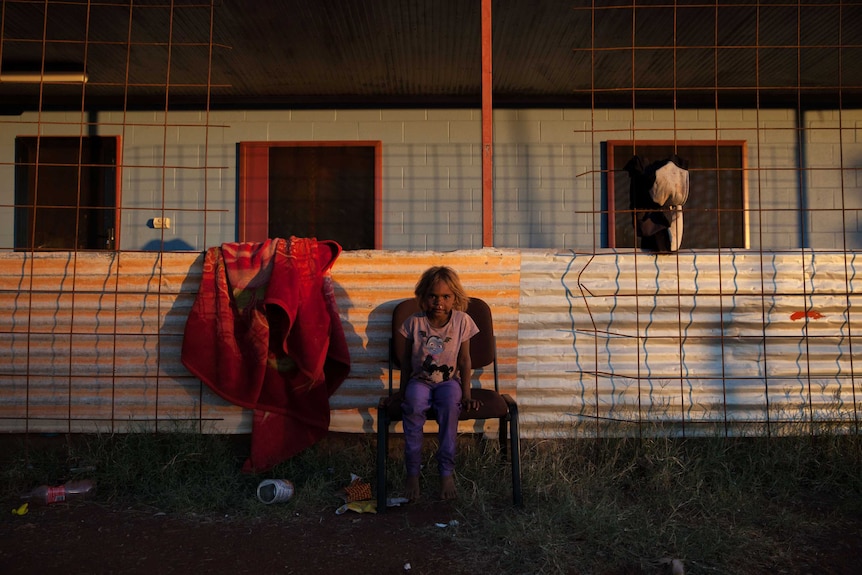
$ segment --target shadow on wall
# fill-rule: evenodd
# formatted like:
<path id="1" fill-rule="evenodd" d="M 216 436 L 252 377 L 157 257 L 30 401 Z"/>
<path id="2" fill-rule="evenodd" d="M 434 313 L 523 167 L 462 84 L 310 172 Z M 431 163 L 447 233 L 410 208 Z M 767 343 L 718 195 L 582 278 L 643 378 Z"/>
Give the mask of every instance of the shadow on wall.
<path id="1" fill-rule="evenodd" d="M 233 411 L 228 403 L 209 391 L 201 381 L 190 374 L 182 363 L 180 354 L 186 321 L 199 289 L 204 254 L 202 253 L 191 261 L 177 292 L 168 297 L 173 300 L 169 308 L 162 312 L 164 317 L 159 326 L 158 343 L 159 372 L 164 378 L 159 377 L 160 391 L 164 396 L 163 405 L 155 405 L 155 431 L 161 426 L 169 432 L 179 430 L 187 431 L 195 427 L 202 433 L 209 431 L 223 419 L 226 413 L 221 410 Z M 152 269 L 152 279 L 160 276 L 158 267 Z M 180 240 L 173 240 L 169 243 L 187 245 Z M 226 425 L 242 425 L 234 420 Z M 215 405 L 205 405 L 206 402 L 215 402 Z M 148 245 L 162 243 L 155 240 Z M 158 257 L 154 262 L 154 266 L 158 266 Z"/>
<path id="2" fill-rule="evenodd" d="M 333 279 L 332 283 L 346 341 L 351 357 L 351 371 L 339 390 L 343 392 L 358 379 L 360 383 L 378 381 L 382 379 L 384 371 L 380 362 L 386 361 L 385 355 L 388 343 L 373 341 L 374 326 L 391 316 L 391 312 L 396 302 L 391 302 L 375 308 L 370 312 L 366 326 L 367 344 L 363 344 L 363 339 L 356 331 L 353 325 L 343 319 L 350 315 L 349 310 L 354 307 L 346 291 L 338 282 Z M 370 405 L 363 405 L 357 400 L 357 409 L 362 421 L 362 430 L 366 433 L 373 433 L 375 429 L 376 413 L 371 413 L 376 407 L 377 396 L 373 396 L 374 403 Z M 363 357 L 370 357 L 367 361 L 360 360 Z M 362 391 L 361 387 L 357 387 L 357 391 Z M 386 392 L 381 389 L 380 395 Z M 379 355 L 376 350 L 382 350 Z"/>
<path id="3" fill-rule="evenodd" d="M 174 239 L 165 241 L 154 239 L 143 246 L 142 251 L 163 251 L 167 252 L 172 251 L 199 251 L 182 239 Z"/>

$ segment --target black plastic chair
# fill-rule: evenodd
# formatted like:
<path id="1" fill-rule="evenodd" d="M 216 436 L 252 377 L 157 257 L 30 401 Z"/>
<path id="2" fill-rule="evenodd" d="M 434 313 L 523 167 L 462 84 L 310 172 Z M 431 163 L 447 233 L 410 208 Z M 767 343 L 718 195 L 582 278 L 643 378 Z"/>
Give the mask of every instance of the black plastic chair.
<path id="1" fill-rule="evenodd" d="M 499 436 L 502 458 L 507 461 L 510 451 L 511 463 L 513 504 L 518 507 L 522 506 L 518 417 L 518 407 L 516 401 L 508 394 L 500 394 L 499 389 L 498 372 L 496 360 L 496 344 L 490 307 L 481 299 L 471 297 L 467 311 L 479 328 L 479 333 L 472 338 L 470 344 L 471 363 L 474 370 L 493 365 L 494 389 L 474 388 L 471 395 L 482 402 L 481 409 L 461 413 L 460 420 L 476 420 L 499 419 Z M 380 398 L 377 410 L 378 417 L 377 440 L 377 509 L 379 514 L 386 510 L 387 494 L 386 462 L 388 454 L 390 424 L 402 419 L 401 403 L 396 401 L 387 402 L 388 397 Z M 401 301 L 393 310 L 389 351 L 389 397 L 394 393 L 393 381 L 395 373 L 400 370 L 400 350 L 404 350 L 405 338 L 398 332 L 405 319 L 420 310 L 415 299 Z M 434 419 L 435 415 L 432 409 L 428 414 L 428 419 Z"/>

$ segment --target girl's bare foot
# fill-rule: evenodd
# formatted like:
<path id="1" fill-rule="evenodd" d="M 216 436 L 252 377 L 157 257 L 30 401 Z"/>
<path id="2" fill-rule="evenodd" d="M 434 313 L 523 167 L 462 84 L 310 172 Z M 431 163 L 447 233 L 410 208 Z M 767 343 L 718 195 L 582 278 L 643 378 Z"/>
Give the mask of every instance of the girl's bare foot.
<path id="1" fill-rule="evenodd" d="M 453 475 L 447 475 L 445 476 L 441 476 L 440 480 L 441 482 L 441 490 L 440 495 L 441 499 L 447 500 L 451 500 L 457 498 L 457 491 L 454 480 Z"/>
<path id="2" fill-rule="evenodd" d="M 420 498 L 420 491 L 419 476 L 407 476 L 405 484 L 405 497 L 410 501 L 414 501 Z"/>

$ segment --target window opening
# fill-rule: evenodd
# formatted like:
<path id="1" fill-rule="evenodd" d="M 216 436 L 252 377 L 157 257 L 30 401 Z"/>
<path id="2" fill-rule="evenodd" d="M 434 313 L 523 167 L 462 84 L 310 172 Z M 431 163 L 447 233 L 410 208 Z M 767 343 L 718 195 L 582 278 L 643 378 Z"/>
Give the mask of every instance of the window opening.
<path id="1" fill-rule="evenodd" d="M 51 137 L 22 136 L 16 138 L 14 244 L 16 250 L 112 250 L 117 248 L 118 217 L 117 212 L 119 191 L 118 165 L 119 145 L 117 137 L 80 136 L 68 137 L 61 136 Z"/>
<path id="2" fill-rule="evenodd" d="M 607 169 L 609 247 L 630 248 L 636 246 L 636 240 L 629 194 L 629 176 L 623 167 L 635 155 L 654 161 L 666 159 L 674 154 L 688 161 L 690 192 L 683 209 L 685 226 L 680 249 L 728 248 L 749 248 L 749 239 L 747 213 L 746 141 L 708 141 L 686 142 L 660 141 L 608 141 L 606 145 Z"/>
<path id="3" fill-rule="evenodd" d="M 335 240 L 346 250 L 380 248 L 380 225 L 379 221 L 381 146 L 380 142 L 315 142 L 299 143 L 247 142 L 240 144 L 240 190 L 239 231 L 240 241 L 261 241 L 267 238 L 296 236 Z"/>

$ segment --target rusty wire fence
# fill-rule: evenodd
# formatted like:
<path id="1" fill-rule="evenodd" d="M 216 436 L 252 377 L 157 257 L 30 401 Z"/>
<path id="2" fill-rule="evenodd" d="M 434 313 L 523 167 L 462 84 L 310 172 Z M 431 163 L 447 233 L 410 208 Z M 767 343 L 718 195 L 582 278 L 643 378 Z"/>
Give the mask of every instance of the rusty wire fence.
<path id="1" fill-rule="evenodd" d="M 525 433 L 536 435 L 606 435 L 655 432 L 689 435 L 762 435 L 859 431 L 860 371 L 862 207 L 858 172 L 862 163 L 862 13 L 853 2 L 559 2 L 560 16 L 586 26 L 590 34 L 573 36 L 558 49 L 571 55 L 571 108 L 515 110 L 497 120 L 501 133 L 495 175 L 495 247 L 506 255 L 490 275 L 464 270 L 500 301 L 504 374 L 521 402 Z M 31 2 L 3 0 L 0 51 L 3 95 L 28 105 L 5 105 L 0 121 L 0 309 L 0 431 L 31 433 L 161 430 L 191 425 L 205 431 L 248 432 L 251 414 L 224 402 L 188 374 L 179 360 L 184 324 L 200 283 L 201 251 L 238 238 L 237 193 L 243 173 L 235 152 L 239 141 L 286 137 L 259 132 L 261 114 L 291 123 L 285 111 L 250 111 L 211 104 L 212 93 L 231 88 L 212 77 L 228 46 L 217 37 L 222 15 L 218 2 Z M 372 406 L 381 390 L 387 317 L 373 302 L 394 300 L 402 291 L 381 289 L 376 273 L 390 263 L 426 264 L 384 237 L 386 252 L 343 255 L 337 294 L 352 338 L 353 373 L 334 401 L 342 430 L 361 432 L 373 428 Z M 684 157 L 691 177 L 681 246 L 658 255 L 643 250 L 634 230 L 628 162 L 633 156 L 658 160 L 672 154 Z M 406 143 L 384 137 L 383 216 L 390 188 L 400 184 L 385 150 Z M 528 179 L 515 170 L 523 156 L 538 156 L 539 171 L 565 175 Z M 555 139 L 517 140 L 532 113 L 540 133 L 566 126 Z M 456 264 L 487 266 L 487 259 L 472 253 L 445 255 Z M 521 230 L 535 227 L 547 232 L 524 241 Z"/>

